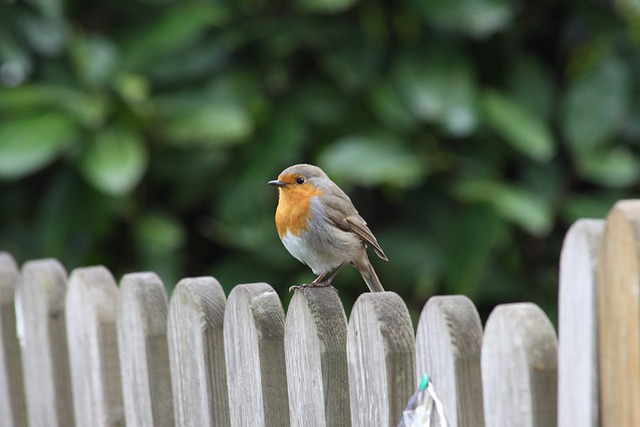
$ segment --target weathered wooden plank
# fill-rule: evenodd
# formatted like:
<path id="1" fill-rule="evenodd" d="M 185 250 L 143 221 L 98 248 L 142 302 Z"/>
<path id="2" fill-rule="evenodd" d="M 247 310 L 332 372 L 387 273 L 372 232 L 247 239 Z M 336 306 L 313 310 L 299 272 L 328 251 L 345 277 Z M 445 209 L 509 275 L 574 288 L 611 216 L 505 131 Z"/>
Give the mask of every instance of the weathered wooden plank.
<path id="1" fill-rule="evenodd" d="M 67 323 L 67 336 L 72 377 L 72 386 L 74 398 L 74 412 L 77 425 L 97 427 L 108 426 L 121 426 L 125 425 L 120 376 L 116 322 L 117 287 L 114 278 L 106 268 L 99 266 L 72 270 L 68 285 L 65 307 Z"/>
<path id="2" fill-rule="evenodd" d="M 554 427 L 557 421 L 557 340 L 553 326 L 541 309 L 533 303 L 501 304 L 495 308 L 487 321 L 483 342 L 481 360 L 485 421 L 485 426 L 498 427 Z"/>
<path id="3" fill-rule="evenodd" d="M 397 294 L 390 292 L 365 293 L 360 296 L 353 307 L 348 326 L 347 349 L 352 426 L 397 425 L 402 417 L 402 412 L 414 390 L 416 382 L 414 349 L 415 341 L 412 324 L 406 305 Z"/>
<path id="4" fill-rule="evenodd" d="M 558 426 L 563 427 L 597 427 L 599 423 L 599 409 L 598 350 L 597 283 L 598 255 L 601 237 L 604 230 L 605 222 L 601 220 L 579 220 L 570 228 L 565 237 L 560 260 L 559 278 L 558 367 Z"/>
<path id="5" fill-rule="evenodd" d="M 181 427 L 202 426 L 222 426 L 229 425 L 229 408 L 223 335 L 223 324 L 226 300 L 224 292 L 218 281 L 212 277 L 200 277 L 182 279 L 173 291 L 169 308 L 169 346 L 174 408 L 176 425 Z"/>
<path id="6" fill-rule="evenodd" d="M 290 416 L 292 426 L 349 426 L 351 422 L 346 349 L 347 331 L 347 322 L 343 307 L 337 293 L 331 288 L 302 288 L 295 293 L 290 303 L 285 323 L 285 346 Z"/>
<path id="7" fill-rule="evenodd" d="M 429 299 L 422 311 L 419 322 L 416 339 L 416 371 L 419 377 L 428 373 L 431 382 L 443 404 L 446 418 L 450 427 L 483 427 L 484 423 L 480 358 L 482 342 L 482 324 L 478 313 L 473 303 L 466 296 L 437 296 Z"/>
<path id="8" fill-rule="evenodd" d="M 120 282 L 117 309 L 117 327 L 119 358 L 121 370 L 126 423 L 127 427 L 139 427 L 152 426 L 161 427 L 174 425 L 174 418 L 167 338 L 167 297 L 161 279 L 154 273 L 134 273 L 125 275 Z"/>
<path id="9" fill-rule="evenodd" d="M 21 350 L 17 335 L 17 329 L 14 299 L 20 276 L 17 264 L 12 256 L 6 252 L 0 252 L 0 425 L 8 427 L 18 427 L 27 426 L 27 416 L 25 400 L 25 392 L 23 384 L 23 374 Z"/>
<path id="10" fill-rule="evenodd" d="M 640 427 L 640 242 L 640 200 L 630 200 L 617 202 L 608 215 L 604 234 L 601 241 L 599 256 L 598 281 L 599 321 L 599 349 L 601 416 L 603 427 Z"/>
<path id="11" fill-rule="evenodd" d="M 70 426 L 74 424 L 74 418 L 65 316 L 65 295 L 67 287 L 67 272 L 55 258 L 26 262 L 22 269 L 22 277 L 18 292 L 20 304 L 24 338 L 23 357 L 25 384 L 27 395 L 27 407 L 30 426 Z"/>
<path id="12" fill-rule="evenodd" d="M 275 291 L 266 283 L 237 285 L 229 295 L 224 322 L 224 334 L 231 421 L 231 426 L 289 426 L 289 411 L 284 346 L 284 312 L 280 301 Z"/>

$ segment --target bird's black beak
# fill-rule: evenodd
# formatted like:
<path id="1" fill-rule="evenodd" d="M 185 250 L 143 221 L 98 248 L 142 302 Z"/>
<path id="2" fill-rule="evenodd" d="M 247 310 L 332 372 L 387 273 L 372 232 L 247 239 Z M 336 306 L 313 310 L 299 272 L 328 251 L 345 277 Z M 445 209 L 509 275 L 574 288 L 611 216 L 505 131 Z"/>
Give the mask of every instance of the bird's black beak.
<path id="1" fill-rule="evenodd" d="M 283 187 L 287 185 L 286 183 L 280 180 L 273 180 L 268 182 L 268 185 L 271 185 L 279 187 Z"/>

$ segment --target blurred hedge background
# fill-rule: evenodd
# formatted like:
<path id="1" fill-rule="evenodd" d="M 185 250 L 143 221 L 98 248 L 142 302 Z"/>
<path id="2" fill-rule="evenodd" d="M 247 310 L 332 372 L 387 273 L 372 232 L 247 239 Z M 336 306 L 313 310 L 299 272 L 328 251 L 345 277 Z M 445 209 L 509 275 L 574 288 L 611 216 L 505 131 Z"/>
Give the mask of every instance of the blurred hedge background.
<path id="1" fill-rule="evenodd" d="M 308 162 L 322 166 L 351 196 L 391 259 L 387 264 L 371 256 L 383 284 L 401 295 L 417 311 L 432 294 L 466 293 L 484 313 L 500 302 L 532 300 L 555 318 L 558 258 L 566 228 L 578 217 L 604 217 L 616 199 L 638 197 L 640 122 L 640 4 L 639 0 L 599 1 L 416 0 L 366 2 L 354 0 L 229 1 L 117 0 L 90 2 L 67 0 L 20 0 L 0 2 L 0 248 L 10 251 L 19 261 L 55 256 L 69 269 L 97 263 L 106 265 L 118 279 L 125 272 L 151 270 L 160 274 L 169 291 L 182 276 L 215 275 L 228 291 L 237 283 L 267 281 L 287 300 L 287 287 L 312 280 L 312 273 L 290 256 L 278 240 L 273 219 L 278 194 L 265 184 L 291 163 Z M 347 307 L 366 287 L 354 269 L 345 269 L 335 282 Z"/>

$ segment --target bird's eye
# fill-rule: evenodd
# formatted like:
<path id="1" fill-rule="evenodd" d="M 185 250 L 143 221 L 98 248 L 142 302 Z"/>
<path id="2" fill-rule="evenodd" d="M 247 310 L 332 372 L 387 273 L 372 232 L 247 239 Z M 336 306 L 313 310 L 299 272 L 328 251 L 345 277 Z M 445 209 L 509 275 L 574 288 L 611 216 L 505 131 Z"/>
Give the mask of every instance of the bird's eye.
<path id="1" fill-rule="evenodd" d="M 296 179 L 296 183 L 301 185 L 302 184 L 306 181 L 305 180 L 303 177 L 299 177 Z"/>

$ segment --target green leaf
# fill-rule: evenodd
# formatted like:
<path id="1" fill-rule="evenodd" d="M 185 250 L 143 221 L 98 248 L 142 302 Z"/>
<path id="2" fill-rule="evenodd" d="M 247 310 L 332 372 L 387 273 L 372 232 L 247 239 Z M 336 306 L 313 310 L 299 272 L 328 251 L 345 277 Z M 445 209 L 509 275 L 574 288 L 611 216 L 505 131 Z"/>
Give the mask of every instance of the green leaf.
<path id="1" fill-rule="evenodd" d="M 68 31 L 67 22 L 60 16 L 25 15 L 20 18 L 20 28 L 35 50 L 46 56 L 59 56 L 64 49 L 66 44 Z"/>
<path id="2" fill-rule="evenodd" d="M 427 1 L 419 0 L 409 0 L 415 10 L 419 12 L 428 23 L 445 30 L 453 30 L 476 37 L 486 37 L 502 29 L 511 21 L 512 13 L 509 3 L 503 0 L 431 0 Z"/>
<path id="3" fill-rule="evenodd" d="M 383 80 L 371 89 L 369 102 L 375 114 L 387 127 L 401 131 L 410 129 L 416 126 L 417 121 L 404 104 L 397 91 L 388 81 Z"/>
<path id="4" fill-rule="evenodd" d="M 549 161 L 555 153 L 555 147 L 553 137 L 547 124 L 542 118 L 503 95 L 494 91 L 487 91 L 482 94 L 480 100 L 486 122 L 508 142 L 515 149 L 534 160 L 541 161 Z"/>
<path id="5" fill-rule="evenodd" d="M 205 3 L 191 3 L 187 4 L 179 2 L 173 8 L 167 8 L 163 16 L 158 19 L 153 20 L 151 24 L 133 33 L 127 42 L 123 44 L 123 55 L 122 66 L 129 69 L 152 64 L 161 56 L 168 55 L 179 51 L 198 40 L 207 28 L 218 25 L 226 20 L 228 15 L 227 11 L 219 4 Z"/>
<path id="6" fill-rule="evenodd" d="M 136 132 L 120 127 L 114 127 L 101 131 L 87 147 L 80 160 L 80 168 L 85 177 L 94 187 L 103 192 L 115 196 L 120 196 L 131 192 L 141 179 L 146 169 L 148 161 L 148 153 L 144 142 Z"/>
<path id="7" fill-rule="evenodd" d="M 193 143 L 200 144 L 227 144 L 242 141 L 251 134 L 253 126 L 251 119 L 245 109 L 233 102 L 214 102 L 206 104 L 202 104 L 191 108 L 186 108 L 172 116 L 167 123 L 167 135 L 169 143 L 184 145 Z"/>
<path id="8" fill-rule="evenodd" d="M 63 16 L 64 11 L 63 0 L 25 0 L 29 5 L 46 17 L 54 17 L 59 18 Z"/>
<path id="9" fill-rule="evenodd" d="M 186 239 L 186 231 L 179 219 L 168 213 L 157 212 L 143 214 L 135 223 L 135 232 L 134 236 L 141 265 L 140 269 L 156 272 L 163 281 L 169 293 L 181 277 L 184 270 L 184 263 L 187 253 L 183 249 Z"/>
<path id="10" fill-rule="evenodd" d="M 114 87 L 121 96 L 125 100 L 131 105 L 134 106 L 147 99 L 150 90 L 149 85 L 146 79 L 140 75 L 128 73 L 120 73 L 114 81 Z"/>
<path id="11" fill-rule="evenodd" d="M 426 175 L 426 166 L 418 155 L 399 143 L 381 138 L 376 138 L 356 135 L 343 138 L 333 143 L 320 155 L 318 162 L 328 174 L 340 176 L 351 182 L 369 186 L 384 184 L 400 187 L 408 187 L 416 184 Z"/>
<path id="12" fill-rule="evenodd" d="M 301 121 L 307 120 L 316 125 L 326 127 L 334 126 L 343 120 L 349 115 L 349 108 L 348 103 L 344 102 L 344 95 L 342 91 L 338 90 L 334 84 L 320 80 L 315 80 L 311 81 L 306 81 L 299 87 L 294 95 L 289 98 L 289 104 L 290 108 Z M 311 98 L 314 102 L 308 102 Z"/>
<path id="13" fill-rule="evenodd" d="M 100 36 L 87 36 L 85 37 L 78 37 L 74 39 L 71 45 L 71 49 L 72 57 L 78 73 L 82 80 L 90 85 L 97 86 L 103 86 L 111 79 L 116 67 L 118 56 L 118 52 L 117 48 L 111 41 L 104 37 Z"/>
<path id="14" fill-rule="evenodd" d="M 64 152 L 74 140 L 78 130 L 74 122 L 65 115 L 59 113 L 51 112 L 43 114 L 18 118 L 12 118 L 0 124 L 0 178 L 18 179 L 33 173 L 43 168 L 52 162 Z"/>
<path id="15" fill-rule="evenodd" d="M 583 176 L 600 184 L 607 187 L 626 187 L 631 185 L 637 183 L 640 177 L 640 163 L 634 153 L 624 146 L 602 148 L 580 153 L 577 157 L 577 163 L 578 169 Z"/>
<path id="16" fill-rule="evenodd" d="M 466 202 L 479 202 L 488 203 L 504 218 L 517 224 L 532 234 L 538 236 L 548 234 L 553 224 L 553 212 L 549 203 L 534 192 L 524 188 L 488 180 L 461 181 L 455 188 L 455 192 L 460 199 Z"/>
<path id="17" fill-rule="evenodd" d="M 444 254 L 446 279 L 448 283 L 447 291 L 453 293 L 464 294 L 472 298 L 483 276 L 483 272 L 490 257 L 491 251 L 505 230 L 504 223 L 494 210 L 484 205 L 478 205 L 468 209 L 461 210 L 455 215 L 450 228 L 450 234 L 445 243 Z"/>
<path id="18" fill-rule="evenodd" d="M 510 93 L 515 102 L 524 107 L 538 116 L 546 120 L 550 119 L 553 112 L 554 92 L 554 88 L 551 73 L 531 56 L 517 56 L 512 60 L 513 68 L 509 74 L 509 83 Z"/>
<path id="19" fill-rule="evenodd" d="M 103 123 L 108 109 L 108 100 L 100 94 L 85 92 L 60 86 L 32 84 L 8 89 L 0 89 L 0 112 L 10 114 L 20 110 L 30 114 L 33 110 L 49 107 L 61 108 L 87 127 L 96 127 Z"/>
<path id="20" fill-rule="evenodd" d="M 393 70 L 393 80 L 406 105 L 415 116 L 425 121 L 434 121 L 440 123 L 448 133 L 454 136 L 464 136 L 470 134 L 475 128 L 477 120 L 477 115 L 475 103 L 476 94 L 474 73 L 472 67 L 465 58 L 454 46 L 434 46 L 425 54 L 421 53 L 407 54 L 399 59 L 397 67 Z"/>
<path id="21" fill-rule="evenodd" d="M 301 10 L 310 12 L 329 13 L 337 13 L 345 10 L 354 5 L 358 0 L 295 0 L 296 6 Z"/>
<path id="22" fill-rule="evenodd" d="M 633 93 L 631 76 L 628 69 L 624 63 L 618 59 L 609 57 L 597 63 L 595 67 L 571 83 L 562 104 L 562 117 L 561 128 L 570 148 L 575 152 L 587 151 L 594 147 L 601 146 L 612 140 L 623 124 L 626 115 L 630 107 L 631 95 Z"/>
<path id="23" fill-rule="evenodd" d="M 172 253 L 183 246 L 186 238 L 184 229 L 181 223 L 175 217 L 162 213 L 147 214 L 139 219 L 136 225 L 136 233 L 145 249 L 161 254 L 168 253 Z"/>
<path id="24" fill-rule="evenodd" d="M 95 261 L 97 247 L 104 247 L 106 241 L 110 241 L 120 222 L 119 207 L 108 198 L 88 187 L 77 175 L 73 169 L 65 165 L 47 170 L 47 179 L 41 192 L 36 196 L 37 204 L 35 224 L 32 224 L 40 253 L 56 254 L 57 257 L 75 265 L 80 265 Z"/>
<path id="25" fill-rule="evenodd" d="M 368 87 L 378 74 L 381 67 L 381 52 L 379 48 L 369 40 L 360 35 L 356 32 L 347 32 L 340 42 L 331 44 L 330 48 L 320 54 L 318 58 L 321 63 L 333 77 L 338 85 L 344 90 L 349 92 L 363 89 Z"/>

